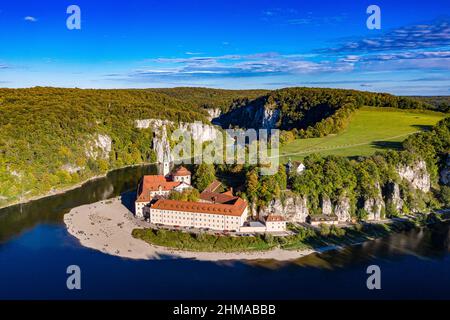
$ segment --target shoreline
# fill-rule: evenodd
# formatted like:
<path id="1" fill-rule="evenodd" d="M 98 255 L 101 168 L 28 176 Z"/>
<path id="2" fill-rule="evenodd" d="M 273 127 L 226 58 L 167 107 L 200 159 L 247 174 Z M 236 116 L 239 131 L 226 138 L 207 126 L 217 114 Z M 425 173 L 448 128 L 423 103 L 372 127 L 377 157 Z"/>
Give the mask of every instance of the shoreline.
<path id="1" fill-rule="evenodd" d="M 103 174 L 94 176 L 80 182 L 72 186 L 69 186 L 64 188 L 56 189 L 45 194 L 41 195 L 37 195 L 26 199 L 22 201 L 17 201 L 4 205 L 0 205 L 0 210 L 19 205 L 27 204 L 28 203 L 42 199 L 51 197 L 63 194 L 70 191 L 83 187 L 87 183 L 100 179 L 107 177 L 107 175 L 115 171 L 130 168 L 142 166 L 155 165 L 155 163 L 145 163 L 141 164 L 130 165 L 110 170 Z"/>
<path id="2" fill-rule="evenodd" d="M 78 240 L 82 246 L 123 258 L 144 260 L 159 259 L 194 259 L 202 261 L 257 260 L 268 260 L 285 261 L 294 260 L 315 253 L 323 252 L 340 248 L 340 246 L 330 246 L 316 249 L 290 250 L 285 250 L 278 248 L 267 251 L 218 252 L 201 252 L 187 251 L 152 245 L 142 240 L 134 238 L 131 233 L 133 229 L 147 227 L 146 223 L 135 218 L 133 214 L 122 204 L 119 196 L 111 199 L 77 207 L 73 209 L 64 215 L 64 222 L 68 232 Z"/>
<path id="3" fill-rule="evenodd" d="M 159 259 L 193 259 L 203 261 L 230 261 L 237 260 L 241 261 L 272 260 L 279 262 L 291 261 L 315 253 L 322 253 L 327 251 L 340 249 L 348 246 L 359 245 L 366 241 L 361 241 L 348 244 L 325 245 L 317 248 L 292 250 L 277 248 L 265 251 L 215 252 L 190 251 L 154 245 L 132 236 L 132 230 L 138 228 L 149 228 L 148 223 L 135 218 L 133 213 L 122 203 L 123 197 L 117 197 L 77 207 L 65 214 L 63 219 L 68 233 L 75 237 L 81 245 L 108 254 L 128 259 L 150 260 Z M 369 237 L 367 241 L 373 240 L 377 238 Z"/>

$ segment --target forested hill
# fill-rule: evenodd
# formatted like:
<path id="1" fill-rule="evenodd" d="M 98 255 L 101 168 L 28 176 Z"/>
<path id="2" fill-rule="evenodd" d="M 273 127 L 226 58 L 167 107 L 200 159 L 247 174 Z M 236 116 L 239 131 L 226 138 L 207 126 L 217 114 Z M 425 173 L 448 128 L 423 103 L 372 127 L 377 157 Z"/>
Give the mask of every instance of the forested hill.
<path id="1" fill-rule="evenodd" d="M 428 103 L 434 107 L 436 111 L 446 112 L 450 112 L 450 96 L 411 96 L 410 98 L 416 99 L 416 100 Z"/>
<path id="2" fill-rule="evenodd" d="M 179 87 L 175 88 L 153 89 L 153 90 L 159 93 L 163 93 L 175 98 L 180 99 L 187 100 L 194 104 L 203 108 L 212 109 L 219 109 L 223 112 L 226 112 L 231 109 L 247 104 L 257 98 L 269 93 L 269 90 L 236 90 L 214 89 L 206 88 L 184 87 Z"/>
<path id="3" fill-rule="evenodd" d="M 232 104 L 235 98 L 247 101 L 257 96 L 258 92 L 234 91 L 183 88 L 175 89 L 145 89 L 107 90 L 36 87 L 25 89 L 0 89 L 0 206 L 16 201 L 22 196 L 27 197 L 44 194 L 54 189 L 70 186 L 112 169 L 129 165 L 154 161 L 154 155 L 151 148 L 153 134 L 149 128 L 144 130 L 135 128 L 134 120 L 151 118 L 164 119 L 180 122 L 208 121 L 208 113 L 204 107 L 215 107 L 225 110 Z"/>
<path id="4" fill-rule="evenodd" d="M 224 127 L 236 126 L 253 128 L 270 126 L 289 131 L 293 131 L 295 135 L 302 137 L 319 137 L 338 132 L 347 126 L 350 117 L 354 110 L 363 106 L 382 107 L 406 109 L 436 110 L 434 106 L 426 102 L 406 97 L 399 97 L 388 94 L 365 92 L 353 90 L 314 88 L 286 88 L 272 91 L 244 105 L 234 106 L 217 121 Z"/>
<path id="5" fill-rule="evenodd" d="M 262 90 L 228 90 L 196 88 L 149 89 L 100 90 L 94 89 L 72 89 L 37 87 L 26 89 L 0 89 L 0 206 L 33 196 L 45 194 L 52 190 L 76 184 L 89 178 L 115 168 L 154 161 L 154 155 L 150 147 L 153 135 L 151 129 L 137 129 L 133 120 L 155 118 L 186 122 L 199 121 L 208 122 L 209 114 L 206 109 L 215 109 L 227 114 L 246 107 L 261 104 L 269 109 L 276 108 L 281 111 L 280 123 L 282 128 L 296 132 L 301 136 L 329 133 L 345 124 L 352 109 L 361 105 L 384 106 L 404 108 L 430 108 L 428 103 L 394 96 L 345 90 L 293 88 L 272 91 Z"/>

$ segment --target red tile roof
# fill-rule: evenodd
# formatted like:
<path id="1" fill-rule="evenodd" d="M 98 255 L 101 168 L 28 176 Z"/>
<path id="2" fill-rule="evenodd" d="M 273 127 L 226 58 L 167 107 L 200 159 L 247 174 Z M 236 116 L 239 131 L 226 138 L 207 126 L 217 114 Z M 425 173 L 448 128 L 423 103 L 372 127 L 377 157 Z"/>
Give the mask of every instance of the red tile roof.
<path id="1" fill-rule="evenodd" d="M 235 203 L 233 202 L 239 198 L 236 196 L 231 195 L 228 193 L 218 193 L 205 191 L 200 194 L 200 198 L 201 200 L 213 203 L 219 203 L 223 204 L 227 203 L 230 204 Z"/>
<path id="2" fill-rule="evenodd" d="M 284 217 L 279 215 L 269 215 L 268 217 L 267 215 L 266 222 L 276 222 L 276 221 L 280 222 L 285 221 Z"/>
<path id="3" fill-rule="evenodd" d="M 177 168 L 173 174 L 173 176 L 184 176 L 191 175 L 191 172 L 183 166 L 179 166 L 181 167 Z"/>
<path id="4" fill-rule="evenodd" d="M 231 216 L 241 216 L 248 204 L 242 199 L 238 198 L 234 204 L 212 204 L 196 202 L 191 202 L 174 200 L 170 200 L 162 199 L 155 202 L 151 207 L 151 209 L 156 209 L 173 211 L 177 211 L 212 214 Z"/>
<path id="5" fill-rule="evenodd" d="M 216 180 L 215 179 L 212 183 L 207 186 L 203 192 L 216 192 L 221 186 L 222 185 L 220 181 Z"/>
<path id="6" fill-rule="evenodd" d="M 180 182 L 176 182 L 168 180 L 162 175 L 148 175 L 143 177 L 142 183 L 140 185 L 138 191 L 138 196 L 136 201 L 141 202 L 151 202 L 150 192 L 154 191 L 158 191 L 160 188 L 164 191 L 168 191 L 172 190 L 180 184 Z"/>

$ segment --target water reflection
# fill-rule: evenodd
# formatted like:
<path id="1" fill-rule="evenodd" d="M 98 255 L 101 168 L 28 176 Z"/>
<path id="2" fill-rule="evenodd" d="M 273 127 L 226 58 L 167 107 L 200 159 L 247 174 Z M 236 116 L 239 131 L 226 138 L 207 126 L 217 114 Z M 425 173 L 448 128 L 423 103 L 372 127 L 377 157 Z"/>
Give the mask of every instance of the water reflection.
<path id="1" fill-rule="evenodd" d="M 69 191 L 65 193 L 37 200 L 21 205 L 0 209 L 0 243 L 5 242 L 29 229 L 30 229 L 41 223 L 59 224 L 62 223 L 64 214 L 74 207 L 106 199 L 119 195 L 123 192 L 135 189 L 140 178 L 145 174 L 156 174 L 156 168 L 153 164 L 148 166 L 143 166 L 131 167 L 110 172 L 106 177 L 90 181 L 79 188 Z"/>
<path id="2" fill-rule="evenodd" d="M 281 268 L 293 263 L 298 266 L 330 270 L 342 268 L 346 268 L 357 265 L 366 264 L 373 260 L 378 259 L 393 261 L 402 259 L 407 256 L 413 256 L 423 260 L 435 260 L 444 259 L 450 251 L 450 223 L 442 223 L 423 228 L 415 229 L 405 232 L 393 234 L 381 239 L 365 242 L 362 244 L 310 255 L 290 262 L 268 261 L 259 261 L 249 262 L 250 265 L 274 269 Z"/>

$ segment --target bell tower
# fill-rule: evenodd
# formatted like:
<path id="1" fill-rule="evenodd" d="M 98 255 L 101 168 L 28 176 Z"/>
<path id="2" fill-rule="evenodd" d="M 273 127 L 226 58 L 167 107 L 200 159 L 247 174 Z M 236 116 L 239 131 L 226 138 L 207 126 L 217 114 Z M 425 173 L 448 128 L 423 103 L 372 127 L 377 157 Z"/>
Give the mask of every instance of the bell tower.
<path id="1" fill-rule="evenodd" d="M 169 175 L 170 171 L 170 155 L 165 152 L 164 153 L 162 167 L 162 176 L 163 174 L 166 178 Z"/>

